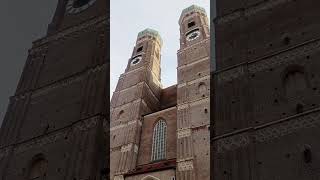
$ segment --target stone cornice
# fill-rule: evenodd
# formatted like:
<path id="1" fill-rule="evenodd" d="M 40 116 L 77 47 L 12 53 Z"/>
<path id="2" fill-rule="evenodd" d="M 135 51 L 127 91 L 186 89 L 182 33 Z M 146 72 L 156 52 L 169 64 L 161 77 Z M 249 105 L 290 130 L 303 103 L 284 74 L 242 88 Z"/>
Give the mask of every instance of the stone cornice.
<path id="1" fill-rule="evenodd" d="M 222 83 L 230 81 L 246 74 L 246 67 L 249 74 L 250 73 L 254 73 L 286 64 L 290 64 L 294 62 L 297 58 L 301 58 L 305 56 L 310 55 L 319 51 L 320 51 L 320 39 L 316 39 L 304 43 L 276 53 L 271 55 L 266 56 L 256 60 L 240 64 L 224 70 L 216 71 L 215 74 L 218 79 L 218 83 Z M 305 63 L 309 60 L 304 59 L 298 62 L 301 63 Z"/>
<path id="2" fill-rule="evenodd" d="M 292 134 L 301 130 L 320 126 L 320 108 L 319 108 L 300 114 L 276 121 L 271 122 L 260 126 L 255 127 L 251 127 L 231 133 L 223 135 L 213 138 L 214 147 L 215 147 L 214 151 L 218 153 L 222 153 L 225 151 L 229 151 L 248 146 L 255 143 L 262 143 L 274 140 L 275 139 L 280 138 L 287 135 Z"/>
<path id="3" fill-rule="evenodd" d="M 41 87 L 30 92 L 25 92 L 20 94 L 14 95 L 16 96 L 11 97 L 11 100 L 17 100 L 26 98 L 27 96 L 31 94 L 31 97 L 34 98 L 40 96 L 49 92 L 55 89 L 67 86 L 75 82 L 81 81 L 85 79 L 86 77 L 92 73 L 94 73 L 102 71 L 106 69 L 107 68 L 107 64 L 105 62 L 104 64 L 96 66 L 92 68 L 86 70 L 78 74 L 73 75 L 64 79 L 57 81 L 49 85 L 42 87 Z"/>
<path id="4" fill-rule="evenodd" d="M 33 43 L 33 48 L 28 52 L 31 54 L 36 53 L 34 52 L 40 51 L 44 48 L 46 48 L 46 44 L 49 42 L 67 38 L 70 37 L 71 37 L 71 35 L 77 32 L 84 31 L 84 32 L 89 31 L 93 28 L 92 27 L 96 28 L 102 26 L 108 27 L 110 20 L 107 16 L 99 16 L 101 17 L 96 17 L 86 22 L 72 27 L 61 31 L 55 34 L 38 40 L 34 42 Z"/>
<path id="5" fill-rule="evenodd" d="M 53 143 L 66 137 L 71 133 L 75 133 L 81 131 L 86 131 L 95 127 L 99 124 L 98 123 L 103 117 L 99 115 L 97 115 L 87 119 L 81 120 L 67 127 L 51 132 L 51 133 L 36 137 L 32 139 L 26 140 L 26 141 L 11 145 L 0 149 L 0 159 L 8 155 L 10 151 L 11 148 L 13 148 L 13 153 L 18 154 L 16 153 L 21 153 L 35 147 L 38 147 L 43 146 L 47 144 Z"/>
<path id="6" fill-rule="evenodd" d="M 293 1 L 295 0 L 267 0 L 269 1 L 264 1 L 255 5 L 249 7 L 245 9 L 239 9 L 223 16 L 219 17 L 217 17 L 214 21 L 216 25 L 218 25 L 231 22 L 232 21 L 239 19 L 241 17 L 249 17 L 257 14 L 262 11 L 271 9 L 282 4 L 288 3 Z"/>

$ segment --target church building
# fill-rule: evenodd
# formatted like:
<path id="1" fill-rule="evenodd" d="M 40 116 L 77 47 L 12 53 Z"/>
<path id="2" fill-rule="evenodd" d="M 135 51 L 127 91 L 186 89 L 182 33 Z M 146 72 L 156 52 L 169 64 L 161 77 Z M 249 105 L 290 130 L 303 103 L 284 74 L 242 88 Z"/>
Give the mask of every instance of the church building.
<path id="1" fill-rule="evenodd" d="M 150 29 L 145 29 L 138 34 L 132 54 L 124 73 L 120 77 L 114 93 L 111 100 L 110 115 L 110 179 L 117 180 L 210 180 L 210 153 L 209 136 L 210 120 L 210 35 L 208 18 L 204 9 L 195 5 L 184 9 L 178 22 L 180 26 L 180 48 L 177 53 L 178 64 L 177 71 L 177 84 L 166 88 L 161 87 L 161 48 L 163 43 L 160 35 L 157 31 Z"/>

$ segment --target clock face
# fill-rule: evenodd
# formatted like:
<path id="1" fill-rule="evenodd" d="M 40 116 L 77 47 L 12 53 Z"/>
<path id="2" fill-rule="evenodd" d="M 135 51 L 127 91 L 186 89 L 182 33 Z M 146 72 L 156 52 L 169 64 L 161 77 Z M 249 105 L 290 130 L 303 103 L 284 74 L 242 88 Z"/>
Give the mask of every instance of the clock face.
<path id="1" fill-rule="evenodd" d="M 201 31 L 198 30 L 194 31 L 188 34 L 186 38 L 189 42 L 190 41 L 197 39 L 200 35 L 200 32 Z"/>
<path id="2" fill-rule="evenodd" d="M 142 58 L 143 57 L 140 56 L 133 58 L 131 62 L 131 65 L 135 65 L 141 62 Z"/>
<path id="3" fill-rule="evenodd" d="M 66 7 L 67 13 L 72 14 L 76 14 L 81 12 L 88 8 L 95 3 L 96 0 L 68 0 L 67 6 Z"/>

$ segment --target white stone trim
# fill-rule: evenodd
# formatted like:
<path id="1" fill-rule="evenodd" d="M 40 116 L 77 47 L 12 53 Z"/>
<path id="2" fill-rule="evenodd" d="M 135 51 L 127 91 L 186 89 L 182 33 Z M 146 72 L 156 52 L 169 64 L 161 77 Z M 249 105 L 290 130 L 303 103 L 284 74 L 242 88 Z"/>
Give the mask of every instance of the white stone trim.
<path id="1" fill-rule="evenodd" d="M 201 104 L 210 102 L 210 97 L 204 97 L 206 98 L 202 98 L 198 100 L 190 101 L 183 103 L 179 104 L 178 106 L 178 110 L 185 109 L 189 107 Z"/>
<path id="2" fill-rule="evenodd" d="M 141 102 L 142 100 L 142 103 L 145 103 L 143 99 L 137 99 L 135 100 L 122 105 L 114 107 L 115 108 L 110 108 L 110 112 L 118 109 L 124 109 L 128 106 L 130 106 L 135 103 Z"/>
<path id="3" fill-rule="evenodd" d="M 206 76 L 201 77 L 194 80 L 178 84 L 178 88 L 179 88 L 183 87 L 187 85 L 191 85 L 195 83 L 203 81 L 209 79 L 209 84 L 210 82 L 210 75 L 206 75 Z M 209 88 L 209 85 L 208 86 Z"/>
<path id="4" fill-rule="evenodd" d="M 190 103 L 190 106 L 194 106 L 206 103 L 209 103 L 210 101 L 209 97 L 201 99 L 200 100 L 194 101 Z"/>
<path id="5" fill-rule="evenodd" d="M 193 165 L 193 160 L 187 160 L 189 161 L 184 161 L 178 162 L 178 171 L 186 171 L 193 170 L 194 166 Z"/>
<path id="6" fill-rule="evenodd" d="M 179 105 L 178 106 L 178 110 L 185 109 L 189 107 L 189 106 L 186 102 L 185 104 Z"/>
<path id="7" fill-rule="evenodd" d="M 149 175 L 146 176 L 140 180 L 161 180 L 159 178 Z"/>
<path id="8" fill-rule="evenodd" d="M 143 125 L 142 124 L 140 120 L 132 120 L 134 121 L 130 121 L 124 124 L 121 124 L 117 126 L 110 128 L 110 131 L 114 131 L 119 129 L 124 128 L 133 124 L 138 123 L 139 126 Z"/>
<path id="9" fill-rule="evenodd" d="M 176 106 L 173 106 L 175 107 L 171 107 L 160 111 L 158 111 L 154 113 L 145 115 L 144 117 L 147 117 L 157 115 L 161 113 L 165 113 L 164 112 L 172 110 L 176 108 Z"/>
<path id="10" fill-rule="evenodd" d="M 196 43 L 190 45 L 182 49 L 179 49 L 177 54 L 181 54 L 181 53 L 190 49 L 197 45 L 204 43 L 207 41 L 209 41 L 209 46 L 210 44 L 210 37 L 207 38 L 202 40 Z"/>
<path id="11" fill-rule="evenodd" d="M 119 76 L 121 77 L 127 75 L 134 72 L 146 69 L 146 67 L 145 66 L 141 66 L 141 67 L 134 69 L 130 71 L 124 73 Z"/>
<path id="12" fill-rule="evenodd" d="M 113 92 L 115 93 L 119 93 L 127 91 L 134 88 L 139 85 L 143 84 L 145 82 L 140 82 L 136 84 L 121 90 Z"/>
<path id="13" fill-rule="evenodd" d="M 202 58 L 198 60 L 194 61 L 190 63 L 179 66 L 177 69 L 180 70 L 182 69 L 196 64 L 207 60 L 208 61 L 210 61 L 210 57 L 208 56 L 203 58 Z"/>
<path id="14" fill-rule="evenodd" d="M 115 180 L 124 180 L 124 179 L 123 175 L 117 175 L 119 176 L 115 176 L 114 179 Z"/>
<path id="15" fill-rule="evenodd" d="M 178 129 L 177 132 L 178 139 L 182 139 L 181 138 L 192 136 L 191 135 L 192 130 L 189 128 L 187 129 L 180 129 L 182 130 Z"/>
<path id="16" fill-rule="evenodd" d="M 124 145 L 121 147 L 121 152 L 127 152 L 131 150 L 133 146 L 133 145 L 131 142 L 130 144 Z"/>
<path id="17" fill-rule="evenodd" d="M 134 145 L 134 152 L 137 153 L 138 153 L 139 147 L 136 145 Z"/>

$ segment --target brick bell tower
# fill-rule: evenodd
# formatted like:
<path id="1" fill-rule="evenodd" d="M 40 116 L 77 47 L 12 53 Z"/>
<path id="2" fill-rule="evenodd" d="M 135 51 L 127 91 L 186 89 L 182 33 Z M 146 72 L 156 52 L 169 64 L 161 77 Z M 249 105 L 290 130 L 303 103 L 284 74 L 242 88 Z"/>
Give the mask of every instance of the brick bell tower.
<path id="1" fill-rule="evenodd" d="M 209 96 L 210 88 L 210 36 L 208 19 L 205 10 L 197 6 L 193 5 L 183 11 L 179 20 L 180 30 L 180 50 L 178 50 L 178 61 L 177 108 L 177 171 L 176 175 L 178 180 L 208 180 L 210 177 L 210 154 L 209 137 L 210 100 Z"/>
<path id="2" fill-rule="evenodd" d="M 84 180 L 102 179 L 106 165 L 106 152 L 105 145 L 107 141 L 104 137 L 103 123 L 106 118 L 107 100 L 108 102 L 106 84 L 108 79 L 107 75 L 108 67 L 106 56 L 108 52 L 107 37 L 108 25 L 106 0 L 59 0 L 55 15 L 49 27 L 47 36 L 34 42 L 31 48 L 19 83 L 15 93 L 10 99 L 8 109 L 0 133 L 0 180 L 16 180 L 20 179 L 29 180 L 60 180 L 65 179 Z M 109 123 L 104 123 L 107 127 Z"/>
<path id="3" fill-rule="evenodd" d="M 122 180 L 124 174 L 136 168 L 142 122 L 141 121 L 142 115 L 159 110 L 159 101 L 161 89 L 160 74 L 160 53 L 162 45 L 162 41 L 160 35 L 155 31 L 151 29 L 146 29 L 138 34 L 136 44 L 133 50 L 132 57 L 129 59 L 127 67 L 125 71 L 120 77 L 111 101 L 110 114 L 111 118 L 110 129 L 110 169 L 111 179 Z"/>

